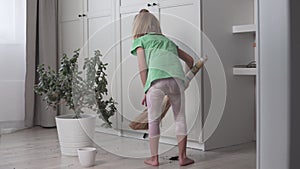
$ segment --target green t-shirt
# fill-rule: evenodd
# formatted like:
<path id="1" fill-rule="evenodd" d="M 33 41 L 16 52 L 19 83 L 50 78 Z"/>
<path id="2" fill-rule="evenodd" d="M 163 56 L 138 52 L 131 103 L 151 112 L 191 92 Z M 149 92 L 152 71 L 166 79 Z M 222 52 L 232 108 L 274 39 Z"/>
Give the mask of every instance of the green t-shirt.
<path id="1" fill-rule="evenodd" d="M 150 87 L 152 82 L 159 79 L 170 78 L 172 77 L 182 79 L 184 83 L 185 79 L 186 81 L 181 63 L 178 56 L 177 49 L 177 45 L 163 35 L 153 33 L 149 33 L 145 35 L 135 39 L 132 46 L 131 54 L 137 55 L 136 49 L 139 47 L 143 48 L 145 52 L 145 58 L 148 70 L 147 80 L 144 89 L 145 94 Z"/>

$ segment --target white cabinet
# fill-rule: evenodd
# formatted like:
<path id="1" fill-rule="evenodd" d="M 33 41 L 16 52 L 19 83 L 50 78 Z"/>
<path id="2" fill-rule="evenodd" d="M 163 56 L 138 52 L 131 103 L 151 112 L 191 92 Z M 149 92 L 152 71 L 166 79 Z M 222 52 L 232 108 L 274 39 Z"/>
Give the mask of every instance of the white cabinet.
<path id="1" fill-rule="evenodd" d="M 131 55 L 130 51 L 133 39 L 131 30 L 134 17 L 138 13 L 140 9 L 147 9 L 152 13 L 160 20 L 163 33 L 177 44 L 181 48 L 186 51 L 194 57 L 196 61 L 201 54 L 201 12 L 200 1 L 196 0 L 187 0 L 183 1 L 177 0 L 122 0 L 118 1 L 104 0 L 59 0 L 60 18 L 60 51 L 69 55 L 76 49 L 80 48 L 82 53 L 80 61 L 82 63 L 84 56 L 93 55 L 94 50 L 98 49 L 102 51 L 104 61 L 109 63 L 108 72 L 110 94 L 117 100 L 119 113 L 111 119 L 113 123 L 114 128 L 122 131 L 139 132 L 141 131 L 132 131 L 128 126 L 131 120 L 143 111 L 146 108 L 140 104 L 143 96 L 143 90 L 138 71 L 137 58 Z M 202 109 L 201 90 L 201 73 L 198 73 L 197 77 L 193 80 L 186 92 L 186 115 L 189 132 L 189 140 L 197 142 L 201 141 L 199 139 L 202 126 L 201 118 Z M 161 131 L 163 137 L 175 139 L 175 129 L 172 110 L 170 111 L 162 122 Z"/>
<path id="2" fill-rule="evenodd" d="M 122 104 L 121 103 L 122 123 L 122 130 L 130 130 L 129 126 L 128 126 L 131 121 L 146 108 L 140 104 L 143 97 L 143 90 L 139 75 L 138 68 L 137 58 L 130 54 L 133 39 L 132 36 L 132 25 L 135 15 L 138 14 L 139 10 L 146 7 L 149 10 L 154 10 L 149 8 L 144 4 L 129 2 L 121 3 L 125 1 L 121 1 L 120 12 L 120 46 L 121 52 L 120 50 L 121 62 L 120 66 L 121 82 L 121 96 L 122 96 L 121 100 Z M 128 3 L 132 4 L 129 9 Z M 144 132 L 142 131 L 135 131 L 138 132 Z"/>
<path id="3" fill-rule="evenodd" d="M 115 9 L 114 11 L 115 2 L 110 0 L 87 0 L 87 14 L 85 26 L 86 39 L 84 45 L 87 46 L 87 50 L 88 56 L 93 56 L 95 50 L 100 50 L 103 56 L 102 59 L 105 63 L 109 63 L 106 71 L 108 76 L 108 90 L 110 91 L 107 93 L 115 99 L 117 99 L 116 88 L 117 86 L 113 83 L 117 83 L 113 78 L 116 73 L 117 62 L 115 44 L 116 40 L 115 27 Z M 117 114 L 109 119 L 113 124 L 113 128 L 118 128 L 116 119 L 117 121 L 118 112 Z M 101 120 L 97 120 L 97 125 L 99 126 L 103 123 Z"/>
<path id="4" fill-rule="evenodd" d="M 115 1 L 107 0 L 59 0 L 60 18 L 60 54 L 65 53 L 71 56 L 74 50 L 81 49 L 81 54 L 79 60 L 79 67 L 82 67 L 84 57 L 93 56 L 95 50 L 100 50 L 103 56 L 103 61 L 109 64 L 107 71 L 108 77 L 109 87 L 108 87 L 110 95 L 115 95 L 114 91 L 115 93 L 113 82 L 113 78 L 117 66 L 116 62 L 115 45 L 116 40 L 115 33 L 115 12 L 114 8 L 115 4 Z M 117 125 L 116 120 L 116 115 L 110 119 L 114 124 L 114 128 Z M 101 125 L 103 121 L 99 120 L 96 125 Z"/>
<path id="5" fill-rule="evenodd" d="M 84 5 L 83 0 L 59 0 L 59 50 L 60 56 L 64 53 L 68 55 L 68 56 L 72 56 L 74 50 L 83 48 L 84 40 L 84 21 L 82 15 L 83 15 Z M 68 112 L 68 108 L 67 110 L 64 106 L 61 106 L 61 112 L 64 113 L 71 113 L 73 112 Z M 80 58 L 78 59 L 79 65 L 83 65 L 83 60 L 84 59 Z"/>
<path id="6" fill-rule="evenodd" d="M 60 16 L 60 22 L 65 22 L 74 20 L 78 20 L 80 19 L 79 14 L 80 16 L 83 12 L 84 6 L 84 1 L 82 0 L 59 0 Z"/>
<path id="7" fill-rule="evenodd" d="M 145 7 L 146 7 L 148 6 L 146 5 L 151 3 L 147 0 L 137 0 L 139 1 L 135 0 L 121 0 L 120 2 L 120 6 L 123 7 L 127 7 L 132 6 L 141 5 Z"/>
<path id="8" fill-rule="evenodd" d="M 144 1 L 125 1 L 127 0 L 121 1 L 120 11 L 121 23 L 120 31 L 121 33 L 121 54 L 122 60 L 121 64 L 122 90 L 122 113 L 123 117 L 122 128 L 124 130 L 131 130 L 128 126 L 129 122 L 132 120 L 146 108 L 140 104 L 143 96 L 143 90 L 140 79 L 137 64 L 137 58 L 131 55 L 130 51 L 133 39 L 131 30 L 134 17 L 138 13 L 140 9 L 146 8 L 153 13 L 159 18 L 161 25 L 163 34 L 164 34 L 171 39 L 181 48 L 193 56 L 196 62 L 201 54 L 201 19 L 200 2 L 196 0 L 188 0 L 183 2 L 178 0 Z M 201 117 L 202 108 L 201 101 L 201 73 L 199 73 L 186 92 L 186 115 L 189 132 L 189 139 L 195 141 L 199 142 L 200 133 L 202 128 Z M 172 111 L 170 110 L 161 123 L 161 133 L 162 137 L 175 138 L 175 129 Z"/>
<path id="9" fill-rule="evenodd" d="M 103 0 L 59 0 L 60 18 L 60 53 L 71 55 L 73 50 L 80 48 L 82 53 L 80 60 L 81 64 L 84 56 L 92 55 L 95 49 L 101 50 L 104 57 L 104 61 L 109 63 L 108 71 L 109 85 L 109 92 L 118 102 L 118 112 L 111 120 L 116 131 L 123 135 L 129 134 L 141 138 L 141 134 L 148 131 L 133 131 L 127 125 L 146 108 L 140 104 L 143 96 L 143 90 L 139 75 L 136 57 L 130 54 L 132 43 L 132 24 L 135 16 L 142 9 L 147 9 L 157 17 L 160 21 L 163 33 L 172 40 L 181 48 L 193 56 L 196 61 L 205 49 L 205 38 L 209 38 L 220 54 L 220 59 L 224 60 L 223 64 L 227 79 L 226 83 L 228 87 L 226 105 L 222 119 L 212 137 L 204 143 L 200 135 L 202 127 L 207 120 L 212 98 L 210 84 L 210 79 L 218 76 L 210 77 L 204 72 L 199 72 L 186 91 L 186 118 L 189 131 L 188 144 L 193 147 L 208 149 L 221 147 L 248 142 L 251 134 L 253 121 L 251 112 L 253 108 L 251 99 L 252 87 L 243 85 L 231 76 L 233 72 L 227 73 L 236 62 L 236 55 L 252 56 L 253 50 L 248 47 L 253 44 L 249 40 L 256 29 L 253 25 L 257 25 L 257 21 L 251 16 L 252 2 L 247 0 L 233 2 L 229 0 L 220 1 L 215 0 Z M 176 144 L 173 115 L 171 109 L 161 123 L 162 140 Z M 235 33 L 252 32 L 245 34 L 229 34 L 232 27 Z M 254 14 L 256 19 L 256 0 L 254 0 Z M 249 62 L 243 57 L 238 57 L 241 62 Z M 207 64 L 215 62 L 211 56 Z M 249 78 L 238 78 L 246 83 Z M 201 30 L 207 35 L 202 37 Z M 254 55 L 257 56 L 257 48 Z M 96 124 L 101 124 L 101 120 Z"/>
<path id="10" fill-rule="evenodd" d="M 179 47 L 187 52 L 192 56 L 196 62 L 201 54 L 201 14 L 200 1 L 194 0 L 179 1 L 169 0 L 164 0 L 159 2 L 160 14 L 160 20 L 163 33 L 175 42 Z M 202 111 L 201 96 L 201 72 L 192 81 L 189 87 L 186 91 L 186 119 L 189 132 L 189 140 L 200 141 L 200 133 L 202 128 L 201 115 Z M 175 137 L 175 125 L 171 109 L 163 120 L 161 128 L 162 136 Z"/>
<path id="11" fill-rule="evenodd" d="M 152 12 L 158 12 L 158 8 L 159 4 L 158 0 L 125 0 L 120 0 L 120 12 L 121 14 L 128 13 L 136 14 L 140 9 L 147 9 Z"/>
<path id="12" fill-rule="evenodd" d="M 60 0 L 59 2 L 60 32 L 60 49 L 61 53 L 65 53 L 69 55 L 72 55 L 73 51 L 76 49 L 82 48 L 84 42 L 83 29 L 84 31 L 83 19 L 82 14 L 83 16 L 83 0 Z"/>

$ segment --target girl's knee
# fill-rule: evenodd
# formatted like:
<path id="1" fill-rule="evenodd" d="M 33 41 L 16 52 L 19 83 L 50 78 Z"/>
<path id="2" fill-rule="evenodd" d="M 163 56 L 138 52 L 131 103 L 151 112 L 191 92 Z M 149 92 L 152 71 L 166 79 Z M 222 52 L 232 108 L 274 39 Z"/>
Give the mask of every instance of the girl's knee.
<path id="1" fill-rule="evenodd" d="M 158 120 L 154 120 L 156 121 L 149 122 L 148 126 L 149 124 L 149 136 L 150 138 L 155 137 L 159 135 L 160 135 L 159 121 Z"/>

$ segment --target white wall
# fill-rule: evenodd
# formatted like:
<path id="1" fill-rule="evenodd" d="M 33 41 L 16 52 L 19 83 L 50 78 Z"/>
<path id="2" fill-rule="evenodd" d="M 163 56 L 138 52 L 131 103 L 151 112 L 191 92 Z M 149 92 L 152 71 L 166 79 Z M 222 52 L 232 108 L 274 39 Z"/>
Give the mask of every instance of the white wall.
<path id="1" fill-rule="evenodd" d="M 222 62 L 226 76 L 227 92 L 226 103 L 222 118 L 217 128 L 212 136 L 206 141 L 205 148 L 207 150 L 239 144 L 253 141 L 254 137 L 255 103 L 255 76 L 237 76 L 233 75 L 233 66 L 235 65 L 248 64 L 249 62 L 254 60 L 254 50 L 252 46 L 255 37 L 251 33 L 241 34 L 232 34 L 232 26 L 235 25 L 249 24 L 254 23 L 254 4 L 252 0 L 203 0 L 203 31 L 212 42 L 218 53 Z M 210 106 L 210 93 L 209 77 L 204 73 L 204 113 L 208 113 Z M 204 52 L 206 49 L 204 45 Z"/>
<path id="2" fill-rule="evenodd" d="M 0 16 L 6 16 L 1 20 L 0 31 L 0 122 L 9 121 L 23 121 L 25 113 L 24 110 L 24 91 L 25 69 L 25 0 L 0 0 Z"/>
<path id="3" fill-rule="evenodd" d="M 24 58 L 24 44 L 10 44 L 6 45 L 4 44 L 0 44 L 0 50 L 1 54 L 0 59 L 0 94 L 1 92 L 0 101 L 0 121 L 19 121 L 24 120 L 24 75 L 25 71 Z"/>

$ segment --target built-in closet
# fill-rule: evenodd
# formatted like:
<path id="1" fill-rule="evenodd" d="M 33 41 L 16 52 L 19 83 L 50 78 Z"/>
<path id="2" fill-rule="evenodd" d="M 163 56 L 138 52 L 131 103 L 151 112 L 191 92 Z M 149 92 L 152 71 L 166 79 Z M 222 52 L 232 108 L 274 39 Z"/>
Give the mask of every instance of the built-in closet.
<path id="1" fill-rule="evenodd" d="M 81 48 L 81 55 L 80 62 L 82 63 L 84 57 L 93 55 L 93 51 L 97 49 L 101 50 L 104 62 L 108 62 L 109 92 L 118 102 L 118 113 L 111 119 L 113 123 L 113 129 L 107 129 L 101 128 L 101 120 L 97 122 L 99 132 L 106 132 L 130 137 L 141 138 L 148 131 L 135 131 L 127 127 L 131 120 L 145 109 L 141 104 L 143 92 L 139 76 L 136 57 L 130 54 L 131 45 L 133 41 L 131 31 L 134 17 L 142 8 L 147 9 L 154 14 L 160 21 L 163 34 L 173 40 L 177 45 L 188 53 L 197 61 L 202 54 L 218 55 L 214 56 L 208 56 L 209 60 L 205 69 L 199 72 L 186 91 L 186 111 L 187 123 L 189 131 L 188 146 L 204 150 L 252 141 L 254 137 L 255 91 L 254 76 L 238 76 L 233 74 L 233 66 L 240 64 L 245 64 L 253 59 L 255 53 L 253 46 L 255 39 L 254 33 L 236 34 L 234 25 L 255 25 L 254 18 L 254 3 L 250 0 L 138 0 L 59 0 L 60 44 L 60 53 L 71 55 L 73 50 Z M 161 123 L 161 141 L 176 145 L 175 130 L 173 123 L 173 116 L 171 109 Z M 212 117 L 207 113 L 222 114 L 212 121 L 216 123 L 211 125 L 215 132 L 205 138 L 205 133 L 202 129 L 207 123 L 207 119 Z M 220 95 L 224 96 L 223 100 L 215 102 Z M 215 49 L 213 54 L 208 49 Z M 216 112 L 223 109 L 223 113 Z M 219 73 L 218 69 L 224 71 Z M 214 105 L 215 109 L 210 107 Z"/>

